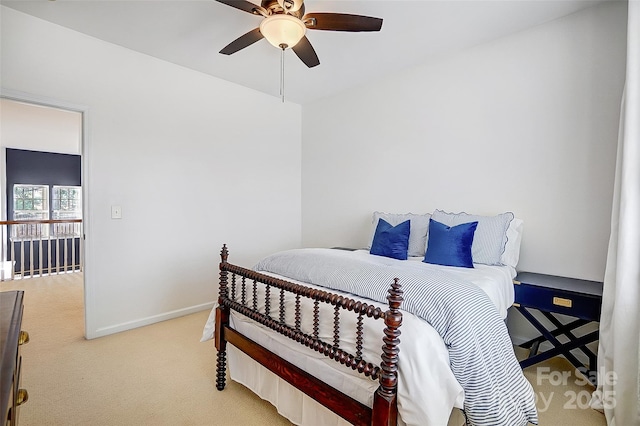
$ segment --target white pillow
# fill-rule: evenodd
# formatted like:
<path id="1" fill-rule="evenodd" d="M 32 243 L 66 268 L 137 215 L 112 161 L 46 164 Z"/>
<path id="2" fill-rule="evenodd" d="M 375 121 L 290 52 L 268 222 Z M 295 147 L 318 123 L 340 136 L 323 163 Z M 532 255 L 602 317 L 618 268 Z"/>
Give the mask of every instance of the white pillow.
<path id="1" fill-rule="evenodd" d="M 408 250 L 408 257 L 424 257 L 426 248 L 427 237 L 429 225 L 430 214 L 414 214 L 410 213 L 404 214 L 399 214 L 385 213 L 377 211 L 373 213 L 373 227 L 370 242 L 372 242 L 378 222 L 379 217 L 383 219 L 393 226 L 395 226 L 407 220 L 410 220 L 410 230 Z"/>
<path id="2" fill-rule="evenodd" d="M 501 257 L 501 263 L 515 268 L 519 260 L 520 247 L 521 243 L 522 235 L 523 221 L 518 218 L 514 218 L 510 224 L 506 234 L 507 237 L 507 241 L 504 252 Z"/>
<path id="3" fill-rule="evenodd" d="M 503 213 L 495 216 L 483 216 L 464 213 L 448 213 L 441 210 L 435 210 L 431 219 L 449 226 L 455 226 L 463 223 L 478 222 L 472 245 L 472 254 L 473 262 L 482 264 L 493 265 L 502 265 L 501 258 L 504 252 L 507 241 L 507 231 L 514 218 L 514 214 L 510 212 Z"/>

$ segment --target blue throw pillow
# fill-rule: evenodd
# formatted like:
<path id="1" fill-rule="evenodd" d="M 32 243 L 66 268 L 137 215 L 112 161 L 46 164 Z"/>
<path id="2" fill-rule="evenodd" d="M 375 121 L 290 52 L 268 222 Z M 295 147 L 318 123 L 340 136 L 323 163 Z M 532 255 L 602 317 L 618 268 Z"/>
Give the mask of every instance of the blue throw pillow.
<path id="1" fill-rule="evenodd" d="M 384 220 L 380 218 L 378 222 L 370 250 L 370 254 L 383 256 L 401 260 L 406 260 L 408 251 L 410 228 L 410 220 L 405 221 L 395 226 L 393 226 Z"/>
<path id="2" fill-rule="evenodd" d="M 423 261 L 427 263 L 450 266 L 473 268 L 472 245 L 475 232 L 478 222 L 474 222 L 466 223 L 451 227 L 430 219 L 427 250 Z"/>

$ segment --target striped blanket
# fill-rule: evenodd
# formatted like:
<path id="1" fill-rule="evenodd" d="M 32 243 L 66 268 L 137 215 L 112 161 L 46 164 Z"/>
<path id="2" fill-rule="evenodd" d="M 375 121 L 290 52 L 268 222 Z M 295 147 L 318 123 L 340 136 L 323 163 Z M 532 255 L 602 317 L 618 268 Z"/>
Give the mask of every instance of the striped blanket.
<path id="1" fill-rule="evenodd" d="M 403 310 L 408 311 L 426 320 L 441 336 L 449 351 L 450 365 L 452 372 L 464 390 L 464 410 L 469 426 L 524 426 L 529 422 L 537 424 L 537 414 L 534 393 L 530 384 L 525 378 L 515 357 L 505 324 L 487 295 L 477 287 L 461 281 L 446 273 L 446 267 L 427 276 L 423 271 L 402 267 L 402 261 L 382 263 L 376 261 L 376 256 L 348 256 L 342 251 L 326 249 L 301 249 L 277 253 L 262 260 L 255 266 L 254 270 L 274 273 L 292 279 L 349 293 L 386 303 L 389 286 L 395 277 L 399 278 L 404 294 Z"/>

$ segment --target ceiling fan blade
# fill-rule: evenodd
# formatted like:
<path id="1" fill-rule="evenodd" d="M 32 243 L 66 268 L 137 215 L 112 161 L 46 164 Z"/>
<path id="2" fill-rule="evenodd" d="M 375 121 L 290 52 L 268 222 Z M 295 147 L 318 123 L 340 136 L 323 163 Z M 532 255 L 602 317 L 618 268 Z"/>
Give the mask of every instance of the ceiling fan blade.
<path id="1" fill-rule="evenodd" d="M 230 43 L 219 52 L 226 55 L 230 55 L 242 49 L 247 47 L 263 38 L 263 36 L 259 28 L 255 28 Z"/>
<path id="2" fill-rule="evenodd" d="M 260 6 L 245 0 L 216 0 L 216 1 L 250 13 L 255 14 L 254 10 L 257 10 Z"/>
<path id="3" fill-rule="evenodd" d="M 366 31 L 380 31 L 382 25 L 383 19 L 379 18 L 357 15 L 333 13 L 310 13 L 305 15 L 302 19 L 305 23 L 308 29 L 357 32 Z"/>
<path id="4" fill-rule="evenodd" d="M 292 49 L 295 53 L 302 61 L 306 65 L 310 68 L 314 67 L 320 64 L 319 60 L 315 51 L 311 44 L 306 36 L 303 36 L 302 38 Z"/>

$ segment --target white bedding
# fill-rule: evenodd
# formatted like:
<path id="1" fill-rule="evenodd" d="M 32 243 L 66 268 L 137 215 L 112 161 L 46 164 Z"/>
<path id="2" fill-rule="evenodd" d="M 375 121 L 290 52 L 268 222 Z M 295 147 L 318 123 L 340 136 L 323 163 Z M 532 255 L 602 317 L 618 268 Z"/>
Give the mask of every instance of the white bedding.
<path id="1" fill-rule="evenodd" d="M 440 335 L 424 320 L 408 312 L 403 312 L 399 374 L 398 401 L 399 414 L 402 422 L 411 425 L 446 425 L 453 407 L 463 408 L 464 393 L 450 369 L 448 351 Z M 371 406 L 373 390 L 377 387 L 377 383 L 370 380 L 358 378 L 358 374 L 323 356 L 246 319 L 241 315 L 233 313 L 231 320 L 234 328 L 291 362 L 316 374 L 364 404 Z M 461 268 L 431 265 L 421 262 L 421 257 L 402 262 L 403 266 L 414 271 L 427 271 L 435 268 L 449 271 L 457 278 L 479 287 L 487 294 L 503 319 L 514 298 L 512 279 L 515 275 L 515 270 L 507 266 L 475 265 L 475 268 Z M 265 389 L 248 374 L 246 368 L 239 370 L 234 368 L 233 362 L 241 362 L 242 355 L 231 349 L 229 359 L 232 378 L 248 386 L 264 398 L 278 406 L 280 412 L 295 423 L 305 424 L 304 416 L 295 414 L 296 410 L 281 407 L 292 403 Z M 367 320 L 365 324 L 365 339 L 364 358 L 378 364 L 380 355 L 382 321 Z M 328 314 L 321 315 L 322 320 L 320 337 L 330 342 L 333 334 L 332 308 L 327 306 Z M 203 333 L 203 340 L 213 338 L 214 318 L 212 313 Z M 353 336 L 341 342 L 341 347 L 352 352 L 355 343 Z M 277 316 L 278 295 L 272 293 L 272 315 Z M 341 326 L 343 330 L 355 330 L 355 318 L 350 318 L 351 326 L 345 320 Z M 377 262 L 397 265 L 397 260 L 375 256 Z M 311 317 L 303 318 L 303 330 L 310 333 Z M 368 252 L 363 250 L 349 255 L 369 257 Z M 372 301 L 367 301 L 385 310 L 388 306 Z M 287 311 L 287 322 L 292 318 L 293 308 Z M 255 375 L 264 375 L 256 370 Z"/>

